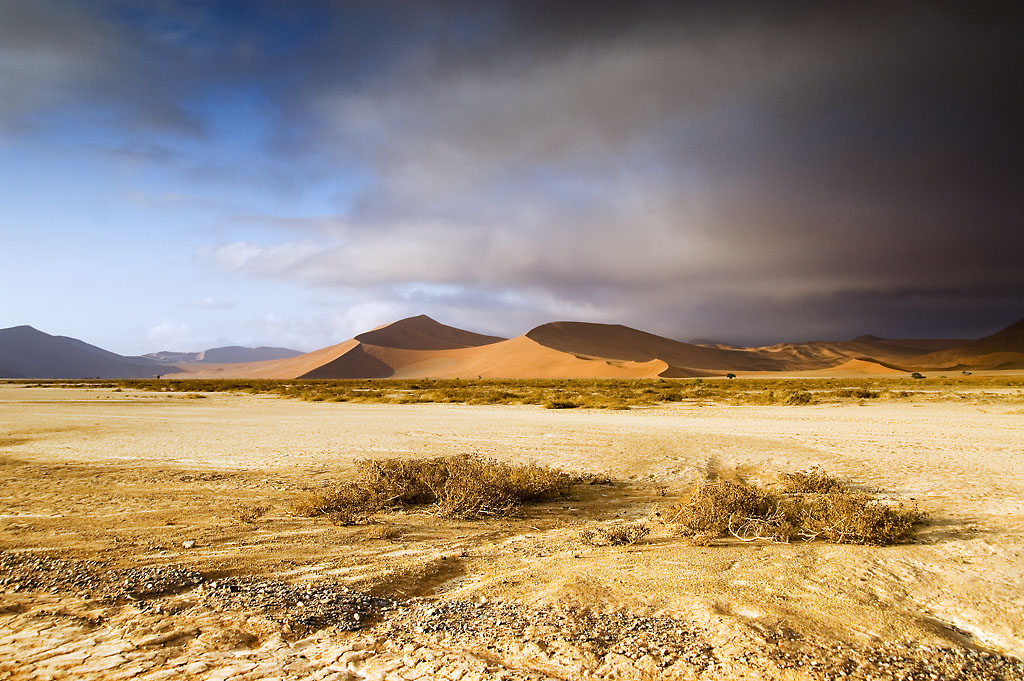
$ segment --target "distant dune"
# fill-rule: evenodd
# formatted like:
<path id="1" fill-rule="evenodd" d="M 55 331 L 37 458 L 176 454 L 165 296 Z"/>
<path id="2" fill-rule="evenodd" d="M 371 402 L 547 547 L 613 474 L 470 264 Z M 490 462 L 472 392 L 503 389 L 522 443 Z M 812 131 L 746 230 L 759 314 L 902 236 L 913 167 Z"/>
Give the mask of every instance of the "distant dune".
<path id="1" fill-rule="evenodd" d="M 915 367 L 922 369 L 944 368 L 953 369 L 1024 369 L 1024 319 L 1015 323 L 989 336 L 977 340 L 966 342 L 955 347 L 925 354 L 915 357 L 911 363 Z"/>
<path id="2" fill-rule="evenodd" d="M 0 376 L 12 378 L 141 378 L 161 374 L 176 378 L 274 379 L 413 378 L 618 378 L 715 376 L 724 374 L 846 376 L 902 374 L 917 370 L 1024 370 L 1024 320 L 980 340 L 934 339 L 886 339 L 866 335 L 847 341 L 814 341 L 742 348 L 720 343 L 690 344 L 620 325 L 562 321 L 541 325 L 518 337 L 506 339 L 444 325 L 423 314 L 380 326 L 340 343 L 305 354 L 281 348 L 217 348 L 198 353 L 159 353 L 146 357 L 123 357 L 71 338 L 51 336 L 26 326 L 0 330 Z"/>
<path id="3" fill-rule="evenodd" d="M 285 348 L 273 347 L 257 347 L 227 346 L 205 350 L 201 361 L 208 363 L 236 363 L 285 359 L 300 356 L 302 352 Z"/>
<path id="4" fill-rule="evenodd" d="M 648 377 L 657 376 L 668 368 L 667 364 L 657 360 L 647 363 L 627 362 L 611 359 L 579 357 L 547 348 L 524 336 L 478 347 L 447 350 L 424 351 L 364 345 L 352 351 L 362 358 L 370 358 L 380 373 L 374 377 L 414 378 L 425 377 L 448 378 L 550 378 L 568 377 L 587 378 L 610 377 Z M 343 357 L 326 371 L 309 373 L 306 378 L 339 378 L 337 371 L 342 365 Z"/>
<path id="5" fill-rule="evenodd" d="M 907 373 L 903 370 L 873 359 L 861 358 L 859 359 L 852 359 L 830 368 L 817 370 L 817 374 L 829 376 L 883 375 L 898 375 Z"/>
<path id="6" fill-rule="evenodd" d="M 512 378 L 685 377 L 719 375 L 729 372 L 768 373 L 792 373 L 813 372 L 818 375 L 884 375 L 910 372 L 921 354 L 937 350 L 953 351 L 972 342 L 961 340 L 927 339 L 898 340 L 864 336 L 849 341 L 796 343 L 756 348 L 711 347 L 685 343 L 624 326 L 578 322 L 554 322 L 536 327 L 522 336 L 507 340 L 446 326 L 422 314 L 382 326 L 340 344 L 281 362 L 199 368 L 192 364 L 182 376 L 296 378 Z M 982 360 L 989 367 L 1014 366 L 1015 356 L 991 355 Z"/>
<path id="7" fill-rule="evenodd" d="M 351 339 L 338 344 L 288 359 L 236 364 L 211 364 L 197 363 L 180 365 L 182 372 L 175 377 L 190 378 L 233 379 L 244 378 L 289 379 L 301 377 L 335 360 L 359 344 L 357 340 Z"/>
<path id="8" fill-rule="evenodd" d="M 148 354 L 143 357 L 165 363 L 175 364 L 196 362 L 222 364 L 264 361 L 289 358 L 299 356 L 302 352 L 285 348 L 273 347 L 258 347 L 254 348 L 239 346 L 226 346 L 213 348 L 198 352 L 180 352 L 164 351 Z"/>
<path id="9" fill-rule="evenodd" d="M 526 336 L 540 344 L 556 350 L 590 357 L 645 362 L 657 359 L 663 361 L 676 371 L 684 369 L 738 370 L 757 371 L 780 371 L 788 368 L 785 363 L 762 353 L 712 348 L 684 343 L 624 326 L 576 322 L 554 322 L 531 329 Z"/>

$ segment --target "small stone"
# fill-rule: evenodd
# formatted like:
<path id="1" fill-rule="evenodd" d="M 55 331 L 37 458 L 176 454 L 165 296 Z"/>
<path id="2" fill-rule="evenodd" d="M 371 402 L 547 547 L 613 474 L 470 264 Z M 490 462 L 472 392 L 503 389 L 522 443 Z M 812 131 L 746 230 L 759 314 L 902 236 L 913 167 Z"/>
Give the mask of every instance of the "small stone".
<path id="1" fill-rule="evenodd" d="M 196 546 L 196 541 L 194 540 L 187 540 L 182 543 L 182 547 L 186 549 L 190 549 Z"/>

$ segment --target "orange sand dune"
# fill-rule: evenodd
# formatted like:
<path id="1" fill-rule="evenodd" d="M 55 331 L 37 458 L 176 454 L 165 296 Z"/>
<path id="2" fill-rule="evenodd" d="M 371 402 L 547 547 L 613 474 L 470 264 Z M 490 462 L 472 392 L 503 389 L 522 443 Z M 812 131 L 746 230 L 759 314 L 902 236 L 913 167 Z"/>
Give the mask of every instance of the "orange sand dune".
<path id="1" fill-rule="evenodd" d="M 790 378 L 817 378 L 821 377 L 848 378 L 898 376 L 907 376 L 909 372 L 892 365 L 869 358 L 854 358 L 826 368 L 808 369 L 787 371 L 782 374 L 778 372 L 746 372 L 738 374 L 742 378 L 775 378 L 781 375 Z"/>
<path id="2" fill-rule="evenodd" d="M 959 353 L 943 361 L 937 361 L 929 356 L 915 359 L 914 367 L 920 370 L 934 371 L 936 370 L 943 371 L 980 370 L 985 371 L 1024 370 L 1024 352 L 990 352 L 992 353 L 977 354 Z"/>
<path id="3" fill-rule="evenodd" d="M 1024 319 L 1021 320 L 995 333 L 983 338 L 965 343 L 955 348 L 919 355 L 913 359 L 913 366 L 920 368 L 946 368 L 955 369 L 966 368 L 989 369 L 1024 369 Z"/>
<path id="4" fill-rule="evenodd" d="M 619 325 L 613 325 L 577 322 L 554 322 L 537 327 L 525 335 L 548 348 L 581 355 L 642 362 L 659 359 L 674 367 L 683 367 L 691 369 L 769 371 L 785 370 L 791 368 L 784 362 L 760 352 L 725 350 L 689 344 Z"/>
<path id="5" fill-rule="evenodd" d="M 296 378 L 332 362 L 360 344 L 354 338 L 341 343 L 295 357 L 281 360 L 271 360 L 259 362 L 228 364 L 219 365 L 194 363 L 181 365 L 182 371 L 169 377 L 174 378 L 233 379 L 259 378 L 274 379 L 287 379 Z"/>
<path id="6" fill-rule="evenodd" d="M 924 352 L 948 349 L 967 342 L 962 340 L 930 339 L 885 339 L 872 336 L 862 336 L 849 341 L 813 341 L 797 343 L 784 343 L 748 349 L 748 350 L 766 353 L 785 362 L 791 367 L 798 367 L 805 370 L 818 369 L 830 369 L 847 359 L 870 358 L 884 363 L 904 365 Z"/>
<path id="7" fill-rule="evenodd" d="M 907 372 L 874 359 L 864 358 L 852 359 L 830 368 L 816 371 L 817 374 L 825 376 L 870 375 L 895 375 L 906 374 Z"/>
<path id="8" fill-rule="evenodd" d="M 682 376 L 699 375 L 670 367 L 661 359 L 642 362 L 597 358 L 582 358 L 545 347 L 523 336 L 509 340 L 475 347 L 440 350 L 416 350 L 378 346 L 361 343 L 354 339 L 330 348 L 289 360 L 216 366 L 192 364 L 174 378 L 272 378 L 276 379 L 409 378 L 639 378 L 663 375 Z"/>
<path id="9" fill-rule="evenodd" d="M 625 378 L 654 377 L 670 368 L 664 361 L 637 362 L 582 358 L 545 347 L 523 335 L 500 343 L 461 350 L 425 352 L 367 346 L 366 351 L 396 367 L 394 376 L 398 378 L 413 378 L 429 376 L 444 378 L 557 378 L 564 377 L 587 378 Z"/>
<path id="10" fill-rule="evenodd" d="M 440 350 L 473 347 L 496 343 L 507 339 L 479 334 L 442 324 L 425 315 L 420 315 L 380 326 L 368 332 L 357 335 L 355 339 L 365 344 L 398 349 L 423 350 Z"/>
<path id="11" fill-rule="evenodd" d="M 578 378 L 619 377 L 625 378 L 654 377 L 670 368 L 664 361 L 654 360 L 645 363 L 599 359 L 584 359 L 544 347 L 522 335 L 507 341 L 469 348 L 442 350 L 414 350 L 361 344 L 331 363 L 301 377 L 304 378 L 522 378 L 549 378 L 572 377 Z"/>
<path id="12" fill-rule="evenodd" d="M 394 348 L 416 348 L 423 351 L 435 351 L 443 349 L 476 347 L 499 342 L 501 338 L 479 334 L 441 324 L 423 314 L 381 326 L 342 343 L 288 359 L 225 365 L 193 364 L 183 365 L 183 373 L 175 374 L 175 378 L 258 378 L 279 379 L 304 378 L 380 378 L 390 376 L 396 368 L 382 363 L 364 351 L 368 343 Z"/>
<path id="13" fill-rule="evenodd" d="M 964 368 L 995 370 L 1024 369 L 1024 320 L 980 341 L 930 340 L 893 340 L 864 336 L 850 341 L 793 343 L 746 349 L 726 349 L 688 344 L 623 326 L 577 322 L 555 322 L 537 327 L 525 335 L 508 340 L 454 328 L 422 315 L 382 326 L 339 344 L 289 359 L 227 365 L 185 364 L 175 378 L 260 378 L 281 379 L 304 378 L 592 378 L 689 377 L 743 372 L 747 375 L 854 376 L 898 374 L 921 367 L 957 370 Z"/>

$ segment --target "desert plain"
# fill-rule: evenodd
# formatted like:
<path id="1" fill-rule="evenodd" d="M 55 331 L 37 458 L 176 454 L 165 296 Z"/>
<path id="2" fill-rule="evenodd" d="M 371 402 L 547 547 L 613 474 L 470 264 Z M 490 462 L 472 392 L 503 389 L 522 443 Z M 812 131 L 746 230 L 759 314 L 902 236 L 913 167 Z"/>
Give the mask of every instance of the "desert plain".
<path id="1" fill-rule="evenodd" d="M 659 679 L 1024 679 L 1024 389 L 1010 385 L 989 390 L 946 388 L 898 399 L 845 399 L 802 404 L 735 404 L 701 398 L 623 409 L 546 409 L 539 405 L 401 404 L 309 402 L 270 394 L 159 392 L 122 387 L 7 382 L 0 392 L 0 679 Z M 721 539 L 702 547 L 673 534 L 658 515 L 703 475 L 765 482 L 814 465 L 880 497 L 918 506 L 927 515 L 913 542 L 889 546 Z M 369 523 L 342 525 L 293 513 L 294 502 L 312 491 L 341 484 L 364 457 L 417 457 L 476 455 L 511 462 L 533 462 L 594 476 L 568 499 L 527 506 L 511 517 L 463 521 L 439 518 L 426 509 L 376 514 Z M 652 533 L 633 544 L 600 547 L 582 540 L 584 529 L 641 521 Z"/>

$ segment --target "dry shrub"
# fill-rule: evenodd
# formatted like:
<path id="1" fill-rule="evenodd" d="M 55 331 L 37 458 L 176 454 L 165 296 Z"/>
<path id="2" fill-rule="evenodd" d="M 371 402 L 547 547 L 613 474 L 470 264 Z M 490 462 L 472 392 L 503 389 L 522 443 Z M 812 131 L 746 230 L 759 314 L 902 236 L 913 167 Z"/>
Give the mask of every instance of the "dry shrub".
<path id="1" fill-rule="evenodd" d="M 875 399 L 879 397 L 879 392 L 870 390 L 862 387 L 850 389 L 841 392 L 842 396 L 860 399 Z"/>
<path id="2" fill-rule="evenodd" d="M 782 491 L 786 493 L 815 493 L 826 494 L 832 492 L 841 492 L 845 490 L 843 483 L 836 478 L 826 473 L 818 467 L 813 467 L 802 471 L 784 474 L 782 486 Z"/>
<path id="3" fill-rule="evenodd" d="M 814 398 L 812 394 L 806 390 L 795 388 L 791 388 L 777 391 L 775 390 L 768 390 L 766 396 L 766 402 L 773 404 L 778 404 L 794 406 L 810 404 L 814 402 Z"/>
<path id="4" fill-rule="evenodd" d="M 583 543 L 593 546 L 612 546 L 631 545 L 640 541 L 650 534 L 651 530 L 650 526 L 642 522 L 634 522 L 630 523 L 620 523 L 609 525 L 603 525 L 583 529 L 580 534 L 580 539 Z"/>
<path id="5" fill-rule="evenodd" d="M 234 516 L 238 521 L 249 524 L 255 524 L 257 520 L 268 512 L 271 507 L 266 505 L 252 504 L 243 503 L 238 505 L 235 510 Z"/>
<path id="6" fill-rule="evenodd" d="M 389 540 L 395 539 L 403 535 L 403 530 L 397 527 L 386 525 L 373 525 L 368 527 L 363 531 L 361 536 L 366 539 Z"/>
<path id="7" fill-rule="evenodd" d="M 810 540 L 820 539 L 836 543 L 885 545 L 905 542 L 913 539 L 915 526 L 925 518 L 917 509 L 883 501 L 869 494 L 851 491 L 835 478 L 817 469 L 787 475 L 778 490 L 746 483 L 712 479 L 700 481 L 686 498 L 668 507 L 663 515 L 666 522 L 674 526 L 674 533 L 688 537 L 695 543 L 706 544 L 718 538 L 732 536 L 745 541 L 764 540 L 774 542 L 787 542 L 795 539 Z"/>
<path id="8" fill-rule="evenodd" d="M 553 500 L 569 496 L 572 487 L 582 479 L 557 469 L 535 464 L 511 464 L 477 456 L 447 456 L 424 459 L 368 459 L 357 462 L 356 479 L 333 490 L 316 492 L 298 501 L 292 508 L 299 515 L 314 516 L 326 515 L 337 524 L 354 524 L 381 510 L 410 506 L 428 506 L 430 512 L 444 517 L 472 519 L 507 515 L 523 503 Z"/>
<path id="9" fill-rule="evenodd" d="M 765 489 L 743 483 L 716 479 L 700 481 L 687 498 L 670 506 L 665 515 L 666 522 L 674 525 L 676 533 L 693 537 L 700 543 L 730 534 L 744 538 L 751 536 L 763 537 L 775 541 L 788 541 L 794 533 L 793 509 L 787 504 L 782 504 L 778 496 Z"/>
<path id="10" fill-rule="evenodd" d="M 844 491 L 835 491 L 825 494 L 808 495 L 803 504 L 805 511 L 801 536 L 809 541 L 818 538 L 835 543 L 887 545 L 907 542 L 913 539 L 916 525 L 924 520 L 924 515 L 916 509 L 880 500 L 869 494 Z"/>
<path id="11" fill-rule="evenodd" d="M 314 492 L 292 503 L 292 511 L 296 514 L 309 517 L 326 516 L 336 525 L 349 525 L 364 521 L 366 517 L 380 509 L 379 499 L 368 489 L 360 485 L 346 484 L 335 489 Z"/>

